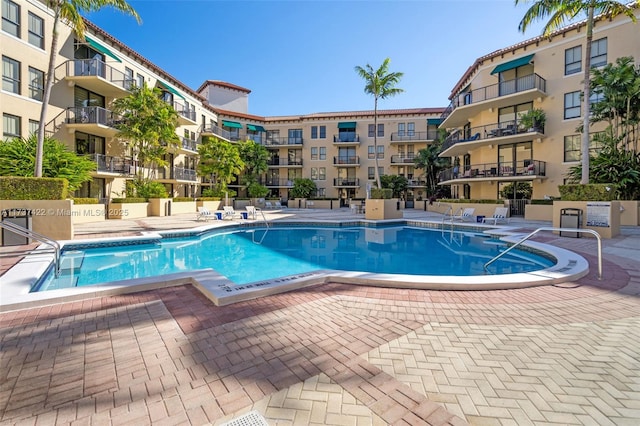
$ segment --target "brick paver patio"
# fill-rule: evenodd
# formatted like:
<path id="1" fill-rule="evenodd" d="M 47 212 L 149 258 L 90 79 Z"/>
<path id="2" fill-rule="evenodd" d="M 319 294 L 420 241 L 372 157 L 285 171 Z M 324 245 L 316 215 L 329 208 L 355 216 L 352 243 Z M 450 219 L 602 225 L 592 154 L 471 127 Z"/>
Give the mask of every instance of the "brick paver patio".
<path id="1" fill-rule="evenodd" d="M 604 280 L 597 280 L 594 271 L 576 283 L 516 290 L 471 292 L 420 291 L 328 284 L 217 308 L 194 287 L 185 286 L 1 313 L 0 423 L 9 424 L 223 424 L 255 409 L 272 425 L 461 424 L 495 425 L 552 424 L 640 424 L 640 275 L 637 258 L 615 255 L 612 248 L 606 257 Z M 549 242 L 579 251 L 593 264 L 594 241 L 550 237 Z"/>

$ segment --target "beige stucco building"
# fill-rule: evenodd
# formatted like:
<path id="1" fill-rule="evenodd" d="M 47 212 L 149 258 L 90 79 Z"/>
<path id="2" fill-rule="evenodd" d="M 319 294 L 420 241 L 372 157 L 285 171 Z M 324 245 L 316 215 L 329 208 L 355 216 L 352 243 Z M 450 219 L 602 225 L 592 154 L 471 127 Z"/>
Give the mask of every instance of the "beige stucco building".
<path id="1" fill-rule="evenodd" d="M 156 179 L 164 183 L 172 196 L 196 197 L 209 183 L 197 174 L 198 146 L 206 135 L 232 141 L 252 139 L 265 145 L 272 153 L 269 168 L 262 181 L 276 196 L 287 198 L 295 177 L 313 178 L 318 188 L 317 196 L 342 199 L 365 198 L 374 176 L 376 155 L 381 173 L 405 176 L 409 182 L 409 199 L 425 196 L 423 172 L 414 166 L 413 157 L 436 138 L 438 126 L 451 132 L 441 156 L 459 160 L 459 166 L 443 171 L 441 185 L 450 186 L 455 197 L 474 199 L 497 199 L 502 187 L 517 180 L 532 183 L 534 199 L 557 195 L 569 167 L 580 162 L 580 137 L 575 128 L 581 124 L 581 89 L 585 35 L 584 22 L 573 25 L 548 37 L 537 37 L 478 58 L 452 90 L 450 107 L 379 110 L 378 125 L 375 129 L 373 111 L 347 111 L 288 116 L 253 116 L 248 110 L 250 90 L 227 82 L 207 80 L 195 91 L 88 21 L 86 39 L 81 42 L 69 28 L 61 24 L 54 86 L 45 126 L 47 133 L 67 144 L 75 152 L 92 156 L 98 167 L 93 180 L 75 195 L 107 199 L 122 195 L 125 182 L 141 170 L 128 142 L 117 137 L 118 116 L 109 110 L 113 100 L 127 95 L 131 86 L 144 84 L 161 89 L 164 100 L 174 106 L 180 117 L 180 146 L 167 154 L 168 167 L 156 170 Z M 28 136 L 37 129 L 51 41 L 52 15 L 40 0 L 2 0 L 2 24 L 0 43 L 3 65 L 3 83 L 0 98 L 3 138 Z M 629 54 L 640 60 L 640 27 L 623 16 L 610 20 L 599 20 L 595 26 L 592 62 L 598 67 Z M 547 114 L 544 125 L 522 127 L 522 114 L 531 109 L 541 109 Z M 239 195 L 245 195 L 243 186 L 236 185 Z M 375 153 L 374 134 L 379 145 Z"/>
<path id="2" fill-rule="evenodd" d="M 454 158 L 453 166 L 441 175 L 441 185 L 452 185 L 452 192 L 462 198 L 475 199 L 496 199 L 504 186 L 516 181 L 530 182 L 533 188 L 532 198 L 541 199 L 546 196 L 559 196 L 558 186 L 565 182 L 568 169 L 580 162 L 580 133 L 575 129 L 582 125 L 583 102 L 581 98 L 586 37 L 585 21 L 567 27 L 547 37 L 538 37 L 498 50 L 475 60 L 451 91 L 451 103 L 443 115 L 441 127 L 451 132 L 440 156 Z M 633 56 L 637 63 L 640 59 L 640 25 L 634 23 L 625 15 L 612 19 L 599 20 L 595 23 L 591 57 L 592 66 L 601 67 L 623 56 Z M 523 126 L 522 116 L 531 109 L 539 109 L 545 112 L 546 121 L 533 126 Z M 598 124 L 592 127 L 591 132 L 601 131 L 605 126 Z M 456 158 L 459 163 L 458 168 L 453 167 Z M 511 214 L 523 214 L 512 210 Z"/>

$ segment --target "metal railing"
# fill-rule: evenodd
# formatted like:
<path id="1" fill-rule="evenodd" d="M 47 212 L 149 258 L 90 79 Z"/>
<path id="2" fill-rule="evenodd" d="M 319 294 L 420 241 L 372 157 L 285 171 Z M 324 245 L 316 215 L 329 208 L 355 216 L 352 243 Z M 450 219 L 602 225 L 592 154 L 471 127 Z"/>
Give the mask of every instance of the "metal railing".
<path id="1" fill-rule="evenodd" d="M 504 251 L 500 253 L 483 265 L 485 272 L 489 273 L 488 266 L 524 242 L 532 237 L 539 232 L 544 231 L 575 232 L 587 233 L 595 236 L 597 240 L 598 262 L 598 279 L 602 280 L 602 248 L 601 237 L 596 231 L 589 229 L 568 228 L 550 227 L 540 227 L 530 233 L 514 244 L 509 247 Z"/>
<path id="2" fill-rule="evenodd" d="M 334 165 L 358 165 L 360 164 L 359 157 L 357 156 L 335 156 L 333 160 Z"/>
<path id="3" fill-rule="evenodd" d="M 391 142 L 417 141 L 435 140 L 437 137 L 437 130 L 433 130 L 423 131 L 417 132 L 413 131 L 395 132 L 391 133 Z"/>
<path id="4" fill-rule="evenodd" d="M 270 147 L 271 146 L 277 146 L 298 145 L 303 145 L 303 137 L 283 137 L 267 136 L 264 142 L 264 146 Z"/>
<path id="5" fill-rule="evenodd" d="M 457 143 L 471 142 L 490 139 L 498 137 L 506 137 L 529 133 L 537 133 L 544 134 L 544 126 L 537 125 L 531 128 L 524 128 L 518 119 L 505 121 L 498 123 L 494 123 L 462 130 L 462 129 L 453 132 L 446 138 L 442 149 L 444 150 L 449 148 Z"/>
<path id="6" fill-rule="evenodd" d="M 302 166 L 303 164 L 303 160 L 301 159 L 278 158 L 277 158 L 272 158 L 267 161 L 267 165 L 270 166 Z"/>
<path id="7" fill-rule="evenodd" d="M 54 272 L 56 277 L 58 277 L 60 272 L 60 263 L 61 247 L 58 242 L 34 231 L 30 230 L 11 222 L 5 221 L 0 221 L 0 227 L 29 239 L 36 240 L 51 247 L 52 247 L 54 256 Z M 32 250 L 24 252 L 25 254 L 43 252 L 36 250 Z"/>
<path id="8" fill-rule="evenodd" d="M 357 133 L 353 132 L 341 132 L 337 135 L 334 135 L 333 142 L 336 143 L 359 143 L 359 136 Z"/>
<path id="9" fill-rule="evenodd" d="M 500 97 L 533 89 L 537 89 L 542 92 L 546 92 L 546 80 L 537 74 L 534 73 L 529 75 L 487 86 L 461 93 L 453 99 L 451 103 L 445 110 L 440 118 L 444 121 L 457 107 L 473 104 Z"/>
<path id="10" fill-rule="evenodd" d="M 495 178 L 503 177 L 524 176 L 540 176 L 546 176 L 546 161 L 532 160 L 513 161 L 497 163 L 488 163 L 467 165 L 461 168 L 451 167 L 440 172 L 439 177 L 440 182 L 458 179 Z"/>
<path id="11" fill-rule="evenodd" d="M 117 173 L 127 175 L 135 175 L 136 173 L 134 161 L 131 157 L 117 157 L 100 154 L 90 154 L 90 158 L 96 163 L 98 173 L 99 172 Z"/>
<path id="12" fill-rule="evenodd" d="M 391 163 L 394 164 L 402 163 L 403 164 L 413 164 L 416 157 L 415 154 L 407 154 L 403 155 L 392 155 L 391 158 Z"/>
<path id="13" fill-rule="evenodd" d="M 125 90 L 130 90 L 135 84 L 135 80 L 127 76 L 121 71 L 114 68 L 97 58 L 79 59 L 69 60 L 58 66 L 54 72 L 57 81 L 65 77 L 90 76 L 99 77 Z M 59 76 L 61 70 L 65 75 Z"/>
<path id="14" fill-rule="evenodd" d="M 359 178 L 335 178 L 333 182 L 333 186 L 359 186 Z"/>

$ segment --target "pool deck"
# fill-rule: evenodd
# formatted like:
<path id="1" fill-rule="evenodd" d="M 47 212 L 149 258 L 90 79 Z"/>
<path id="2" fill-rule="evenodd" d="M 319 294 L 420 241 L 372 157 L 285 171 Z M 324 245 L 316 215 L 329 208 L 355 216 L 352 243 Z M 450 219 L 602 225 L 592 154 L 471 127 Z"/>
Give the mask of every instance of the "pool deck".
<path id="1" fill-rule="evenodd" d="M 576 282 L 513 290 L 471 291 L 444 291 L 382 288 L 329 283 L 226 306 L 216 306 L 190 285 L 0 313 L 0 424 L 252 424 L 245 415 L 272 425 L 411 425 L 640 424 L 640 227 L 623 227 L 621 236 L 603 242 L 604 280 L 596 279 L 596 241 L 592 238 L 563 238 L 546 232 L 534 240 L 575 251 L 591 262 L 591 273 Z M 130 221 L 122 220 L 76 226 L 76 238 L 135 235 L 145 231 L 201 227 L 192 214 Z M 268 220 L 347 220 L 364 217 L 344 210 L 303 210 L 266 211 Z M 520 234 L 551 223 L 513 219 L 508 226 Z M 405 219 L 442 220 L 439 214 L 405 210 Z"/>

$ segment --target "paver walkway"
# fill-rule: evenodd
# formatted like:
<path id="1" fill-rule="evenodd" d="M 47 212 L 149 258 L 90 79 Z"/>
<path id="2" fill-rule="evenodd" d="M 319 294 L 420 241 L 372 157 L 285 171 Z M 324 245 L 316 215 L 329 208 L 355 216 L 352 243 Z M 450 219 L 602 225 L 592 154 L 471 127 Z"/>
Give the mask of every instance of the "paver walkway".
<path id="1" fill-rule="evenodd" d="M 9 424 L 223 424 L 255 409 L 270 425 L 453 424 L 503 425 L 544 424 L 640 424 L 640 277 L 637 245 L 626 239 L 607 241 L 604 280 L 596 280 L 595 272 L 575 283 L 508 291 L 450 292 L 392 289 L 328 284 L 217 308 L 191 285 L 4 313 L 0 315 L 0 423 Z M 580 251 L 593 264 L 594 240 L 545 237 L 548 242 Z"/>

